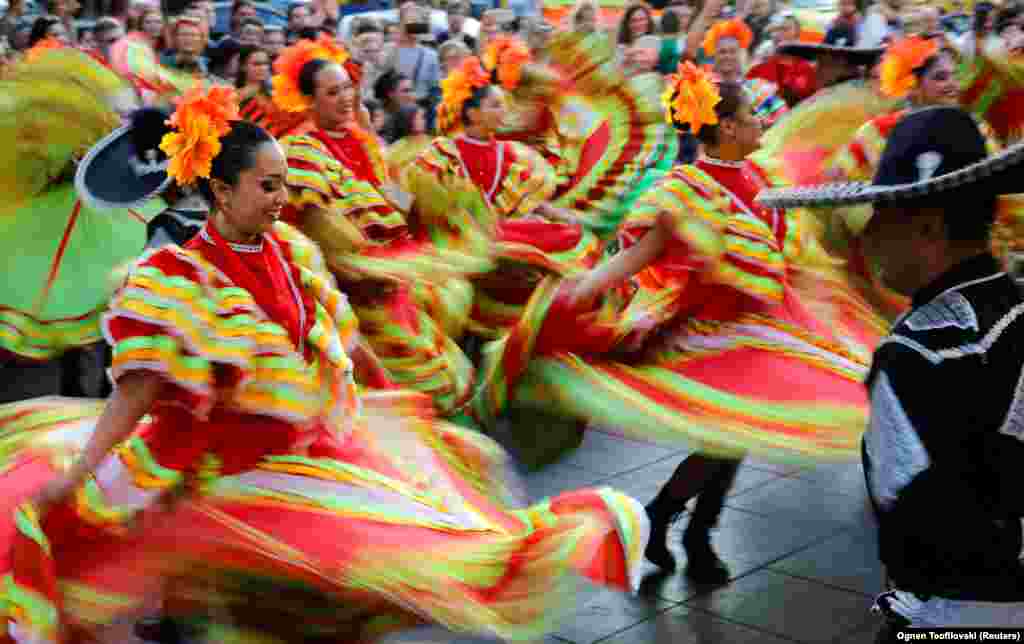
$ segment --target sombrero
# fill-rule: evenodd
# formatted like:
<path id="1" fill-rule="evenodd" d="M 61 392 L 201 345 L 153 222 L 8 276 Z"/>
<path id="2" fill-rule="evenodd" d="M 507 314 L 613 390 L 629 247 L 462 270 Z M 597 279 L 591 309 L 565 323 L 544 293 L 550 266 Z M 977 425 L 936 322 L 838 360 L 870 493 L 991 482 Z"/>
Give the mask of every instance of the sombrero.
<path id="1" fill-rule="evenodd" d="M 778 53 L 813 61 L 823 54 L 830 54 L 845 57 L 852 65 L 865 66 L 874 64 L 885 51 L 883 47 L 871 48 L 855 47 L 855 33 L 850 27 L 843 25 L 835 25 L 828 30 L 822 43 L 789 42 L 781 44 L 778 49 Z"/>
<path id="2" fill-rule="evenodd" d="M 1024 161 L 1024 141 L 988 157 L 984 138 L 973 118 L 960 108 L 943 106 L 926 108 L 909 113 L 892 129 L 872 182 L 831 183 L 814 186 L 765 190 L 758 194 L 756 201 L 765 207 L 778 208 L 817 206 L 838 206 L 874 203 L 905 203 L 946 199 L 958 202 L 990 196 L 1023 192 L 1020 181 L 1020 167 Z"/>
<path id="3" fill-rule="evenodd" d="M 118 128 L 94 145 L 79 164 L 75 178 L 75 186 L 81 198 L 93 208 L 100 209 L 138 207 L 166 190 L 171 181 L 167 171 L 169 160 L 159 147 L 162 136 L 169 130 L 164 123 L 168 118 L 168 114 L 158 109 L 142 109 L 134 113 L 130 124 Z"/>

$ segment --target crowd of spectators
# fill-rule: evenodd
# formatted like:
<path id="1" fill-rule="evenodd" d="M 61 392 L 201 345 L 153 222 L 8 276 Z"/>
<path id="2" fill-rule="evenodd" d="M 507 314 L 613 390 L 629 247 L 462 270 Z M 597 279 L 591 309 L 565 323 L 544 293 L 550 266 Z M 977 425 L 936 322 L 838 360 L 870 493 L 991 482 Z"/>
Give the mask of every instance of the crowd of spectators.
<path id="1" fill-rule="evenodd" d="M 682 59 L 709 62 L 701 48 L 702 37 L 712 22 L 723 15 L 741 16 L 755 35 L 747 51 L 718 51 L 716 67 L 734 76 L 771 57 L 779 43 L 799 39 L 806 28 L 796 14 L 774 0 L 738 0 L 733 5 L 721 0 L 659 0 L 629 3 L 612 25 L 597 0 L 579 0 L 566 16 L 552 24 L 538 4 L 504 2 L 510 9 L 483 4 L 478 0 L 438 0 L 438 4 L 405 1 L 392 12 L 355 13 L 343 35 L 340 31 L 344 11 L 335 0 L 313 0 L 290 3 L 281 25 L 264 22 L 257 4 L 249 0 L 234 0 L 224 34 L 217 31 L 218 17 L 213 0 L 191 0 L 173 7 L 177 0 L 115 0 L 108 13 L 89 23 L 76 18 L 83 12 L 77 0 L 45 0 L 44 13 L 30 16 L 24 0 L 12 0 L 0 24 L 0 64 L 5 64 L 45 38 L 55 38 L 106 60 L 114 43 L 127 35 L 145 39 L 162 63 L 170 68 L 216 78 L 240 88 L 244 96 L 269 91 L 274 60 L 288 44 L 326 34 L 343 40 L 363 68 L 362 98 L 380 136 L 389 143 L 406 135 L 432 132 L 441 79 L 466 56 L 482 53 L 488 41 L 501 33 L 519 33 L 539 58 L 553 29 L 562 28 L 583 32 L 606 31 L 616 44 L 619 64 L 630 74 L 671 73 Z M 869 7 L 860 6 L 861 0 L 838 0 L 833 25 L 865 47 L 880 45 L 898 33 L 911 32 L 947 38 L 951 47 L 969 56 L 991 32 L 992 4 L 979 2 L 972 17 L 927 6 L 918 9 L 903 5 L 904 0 L 879 0 Z M 440 30 L 431 25 L 431 13 L 444 12 L 447 24 Z M 959 35 L 952 26 L 966 23 L 968 27 Z M 379 19 L 381 14 L 397 17 L 391 20 Z"/>

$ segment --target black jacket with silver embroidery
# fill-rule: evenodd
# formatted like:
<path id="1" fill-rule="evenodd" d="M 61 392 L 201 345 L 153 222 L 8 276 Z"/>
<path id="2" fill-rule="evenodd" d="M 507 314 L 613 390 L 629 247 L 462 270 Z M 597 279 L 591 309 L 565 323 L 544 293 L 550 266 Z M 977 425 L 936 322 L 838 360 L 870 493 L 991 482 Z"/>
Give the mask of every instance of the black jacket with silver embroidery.
<path id="1" fill-rule="evenodd" d="M 980 601 L 1019 601 L 1024 599 L 1024 573 L 1019 563 L 1024 496 L 1024 298 L 1015 283 L 988 254 L 965 260 L 916 295 L 911 310 L 901 318 L 876 350 L 867 382 L 871 397 L 871 422 L 863 443 L 867 487 L 880 522 L 880 556 L 895 587 L 921 595 Z"/>

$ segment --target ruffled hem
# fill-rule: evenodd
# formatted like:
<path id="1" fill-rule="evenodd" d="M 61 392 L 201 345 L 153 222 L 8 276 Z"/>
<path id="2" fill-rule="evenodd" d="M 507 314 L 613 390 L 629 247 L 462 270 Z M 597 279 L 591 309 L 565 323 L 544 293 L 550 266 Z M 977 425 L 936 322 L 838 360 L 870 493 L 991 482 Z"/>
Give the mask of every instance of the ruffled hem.
<path id="1" fill-rule="evenodd" d="M 658 80 L 649 74 L 626 79 L 614 63 L 615 52 L 606 39 L 572 33 L 556 35 L 550 46 L 553 61 L 574 99 L 583 101 L 586 107 L 571 105 L 566 112 L 555 117 L 557 130 L 549 136 L 558 140 L 557 154 L 562 162 L 564 179 L 554 197 L 555 205 L 577 211 L 587 228 L 602 238 L 612 235 L 634 203 L 673 167 L 677 153 L 678 136 L 665 122 L 663 109 L 658 98 L 661 92 Z M 559 95 L 565 96 L 565 87 L 558 87 Z"/>
<path id="2" fill-rule="evenodd" d="M 681 166 L 674 170 L 649 194 L 641 199 L 627 221 L 621 238 L 624 246 L 636 243 L 648 229 L 656 225 L 666 226 L 679 248 L 671 250 L 670 259 L 648 269 L 665 275 L 660 281 L 670 280 L 672 271 L 691 271 L 704 273 L 709 280 L 731 287 L 761 301 L 780 302 L 783 298 L 786 271 L 785 260 L 772 232 L 761 220 L 730 205 L 730 199 L 712 178 L 693 166 Z"/>
<path id="3" fill-rule="evenodd" d="M 219 271 L 196 254 L 173 246 L 145 253 L 115 297 L 103 321 L 104 333 L 113 349 L 112 374 L 115 380 L 128 371 L 143 370 L 159 373 L 180 392 L 186 402 L 201 419 L 218 403 L 298 424 L 326 414 L 334 422 L 343 422 L 345 400 L 351 397 L 351 364 L 341 343 L 353 334 L 356 324 L 345 299 L 317 269 L 316 262 L 309 267 L 299 265 L 302 286 L 312 292 L 317 304 L 316 319 L 308 338 L 319 354 L 311 365 L 297 353 L 285 329 L 267 319 L 249 293 L 232 285 Z M 311 261 L 307 242 L 301 242 L 281 224 L 280 231 L 288 240 L 296 261 Z M 214 365 L 230 368 L 235 374 L 233 386 L 226 391 Z"/>
<path id="4" fill-rule="evenodd" d="M 504 451 L 483 435 L 432 421 L 427 398 L 389 391 L 365 399 L 366 417 L 343 442 L 329 441 L 309 455 L 288 454 L 270 457 L 244 473 L 201 480 L 196 495 L 160 512 L 157 522 L 144 513 L 132 523 L 135 529 L 98 553 L 63 546 L 86 517 L 80 504 L 52 515 L 42 525 L 30 506 L 14 506 L 64 466 L 31 458 L 86 441 L 92 427 L 63 435 L 39 422 L 32 426 L 31 444 L 23 444 L 21 466 L 4 471 L 14 549 L 8 583 L 2 589 L 4 613 L 23 633 L 53 640 L 70 624 L 88 628 L 108 623 L 120 612 L 139 603 L 146 589 L 173 575 L 179 582 L 166 587 L 171 600 L 259 605 L 261 597 L 272 598 L 271 614 L 293 610 L 292 616 L 330 631 L 355 612 L 362 616 L 406 614 L 453 629 L 514 639 L 532 639 L 548 631 L 573 594 L 563 594 L 574 571 L 598 582 L 625 589 L 635 588 L 648 530 L 646 515 L 637 501 L 606 488 L 567 493 L 522 510 L 509 509 L 509 480 Z M 152 509 L 157 498 L 144 495 L 153 488 L 136 476 L 104 477 L 104 489 L 120 498 L 133 497 Z M 74 557 L 101 557 L 102 565 L 83 573 Z M 297 593 L 313 603 L 281 601 Z M 15 415 L 0 407 L 0 423 Z M 113 522 L 129 520 L 129 515 L 108 515 Z M 59 578 L 55 570 L 80 571 Z"/>
<path id="5" fill-rule="evenodd" d="M 699 451 L 732 458 L 748 452 L 771 461 L 798 465 L 855 461 L 860 457 L 860 440 L 867 423 L 867 400 L 857 379 L 814 364 L 823 359 L 801 352 L 787 355 L 785 351 L 755 346 L 737 346 L 722 350 L 733 356 L 694 356 L 677 366 L 633 366 L 612 362 L 588 362 L 573 355 L 534 360 L 514 393 L 518 406 L 556 406 L 569 416 L 600 421 L 602 428 L 613 428 L 630 438 L 676 446 L 683 444 Z M 772 374 L 804 370 L 800 385 Z M 727 379 L 722 376 L 729 361 L 742 366 L 742 378 L 734 368 Z M 750 382 L 750 373 L 766 374 L 759 383 Z"/>
<path id="6" fill-rule="evenodd" d="M 39 320 L 21 312 L 10 309 L 0 309 L 0 350 L 30 361 L 45 361 L 59 356 L 69 350 L 93 344 L 103 339 L 100 324 L 101 313 L 97 311 L 75 319 L 61 320 Z"/>

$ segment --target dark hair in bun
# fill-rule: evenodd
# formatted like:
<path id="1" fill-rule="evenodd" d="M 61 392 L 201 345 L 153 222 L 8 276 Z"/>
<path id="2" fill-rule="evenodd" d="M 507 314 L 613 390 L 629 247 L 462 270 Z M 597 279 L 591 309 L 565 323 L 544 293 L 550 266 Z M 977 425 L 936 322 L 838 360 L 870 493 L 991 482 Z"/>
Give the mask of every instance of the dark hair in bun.
<path id="1" fill-rule="evenodd" d="M 221 149 L 219 153 L 213 160 L 209 179 L 199 179 L 198 188 L 201 195 L 212 208 L 215 204 L 213 192 L 210 186 L 210 179 L 219 180 L 231 186 L 236 186 L 241 173 L 254 167 L 257 149 L 263 144 L 274 141 L 273 137 L 266 131 L 260 127 L 247 121 L 241 120 L 232 122 L 230 132 L 220 139 Z"/>

